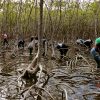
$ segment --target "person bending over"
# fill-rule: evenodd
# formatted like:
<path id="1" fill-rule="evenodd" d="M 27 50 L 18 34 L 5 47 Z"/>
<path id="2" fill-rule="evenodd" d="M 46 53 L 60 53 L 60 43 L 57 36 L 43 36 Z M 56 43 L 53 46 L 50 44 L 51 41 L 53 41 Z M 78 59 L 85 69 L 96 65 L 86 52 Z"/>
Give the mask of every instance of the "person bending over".
<path id="1" fill-rule="evenodd" d="M 88 48 L 89 49 L 91 49 L 91 45 L 93 44 L 93 41 L 90 39 L 85 40 L 81 39 L 77 39 L 76 42 L 77 44 Z"/>
<path id="2" fill-rule="evenodd" d="M 24 49 L 25 42 L 24 39 L 25 38 L 19 37 L 18 42 L 18 48 L 23 48 Z"/>
<path id="3" fill-rule="evenodd" d="M 58 49 L 60 53 L 60 58 L 62 59 L 65 55 L 66 57 L 66 55 L 68 51 L 68 47 L 70 47 L 63 43 L 58 43 L 56 48 Z"/>
<path id="4" fill-rule="evenodd" d="M 92 46 L 93 42 L 91 39 L 88 39 L 84 41 L 84 45 L 90 49 L 91 49 L 91 44 Z"/>
<path id="5" fill-rule="evenodd" d="M 100 37 L 98 38 L 96 38 L 94 47 L 92 48 L 90 52 L 92 56 L 96 62 L 97 64 L 97 68 L 100 68 Z"/>

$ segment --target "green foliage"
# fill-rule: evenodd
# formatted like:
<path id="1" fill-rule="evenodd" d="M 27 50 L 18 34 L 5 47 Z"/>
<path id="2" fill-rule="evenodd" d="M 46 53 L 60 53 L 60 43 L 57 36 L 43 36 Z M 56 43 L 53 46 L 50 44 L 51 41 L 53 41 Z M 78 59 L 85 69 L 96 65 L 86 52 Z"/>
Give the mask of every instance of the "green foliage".
<path id="1" fill-rule="evenodd" d="M 100 2 L 91 2 L 93 3 L 86 2 L 82 3 L 76 2 L 71 2 L 69 3 L 65 1 L 62 0 L 60 1 L 61 0 L 52 2 L 51 9 L 49 7 L 50 5 L 48 4 L 49 6 L 46 6 L 49 8 L 44 7 L 44 10 L 43 15 L 44 13 L 43 19 L 44 29 L 48 34 L 51 29 L 52 26 L 52 32 L 56 33 L 60 33 L 65 34 L 74 32 L 77 34 L 81 34 L 85 32 L 91 33 L 91 31 L 94 31 L 94 26 L 95 20 L 93 19 L 97 18 L 98 20 L 97 26 L 98 33 L 100 30 L 100 22 L 99 24 L 100 18 Z M 26 30 L 27 34 L 29 32 L 33 32 L 37 31 L 37 26 L 39 22 L 40 19 L 39 18 L 40 11 L 39 10 L 39 5 L 34 4 L 34 2 L 30 0 L 26 0 L 26 2 L 21 4 L 22 3 L 14 2 L 10 2 L 6 1 L 5 3 L 0 3 L 0 23 L 2 24 L 0 28 L 1 28 L 2 31 L 2 26 L 4 26 L 4 28 L 6 24 L 6 31 L 7 30 L 12 31 L 14 28 L 15 30 L 16 31 L 25 32 Z M 11 29 L 13 29 L 12 30 L 8 30 Z"/>
<path id="2" fill-rule="evenodd" d="M 64 7 L 66 6 L 66 2 L 61 0 L 57 1 L 54 1 L 53 4 L 55 7 L 61 7 L 59 6 Z"/>

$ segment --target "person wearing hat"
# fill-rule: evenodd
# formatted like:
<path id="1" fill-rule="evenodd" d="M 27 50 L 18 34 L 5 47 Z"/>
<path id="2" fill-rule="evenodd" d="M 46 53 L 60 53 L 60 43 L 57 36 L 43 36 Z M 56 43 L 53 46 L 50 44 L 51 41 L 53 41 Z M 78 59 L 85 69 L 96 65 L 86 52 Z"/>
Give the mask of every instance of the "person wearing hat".
<path id="1" fill-rule="evenodd" d="M 100 37 L 98 38 L 96 38 L 94 47 L 92 48 L 90 52 L 97 64 L 97 68 L 100 68 Z"/>

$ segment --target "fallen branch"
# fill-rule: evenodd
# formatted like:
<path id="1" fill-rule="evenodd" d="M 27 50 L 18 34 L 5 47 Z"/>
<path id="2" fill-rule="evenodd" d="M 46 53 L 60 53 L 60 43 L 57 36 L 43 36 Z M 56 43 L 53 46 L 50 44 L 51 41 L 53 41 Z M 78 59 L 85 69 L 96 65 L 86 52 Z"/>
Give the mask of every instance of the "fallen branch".
<path id="1" fill-rule="evenodd" d="M 79 76 L 75 75 L 77 76 L 71 76 L 70 79 L 77 77 L 83 77 L 89 79 L 93 79 L 91 77 L 82 75 Z"/>
<path id="2" fill-rule="evenodd" d="M 23 94 L 25 91 L 26 93 L 24 97 L 24 99 L 25 99 L 27 95 L 34 86 L 34 90 L 35 88 L 38 89 L 40 90 L 37 92 L 36 91 L 37 97 L 38 99 L 40 97 L 41 99 L 41 92 L 40 94 L 41 90 L 45 90 L 44 91 L 46 90 L 42 88 L 43 87 L 46 85 L 48 81 L 49 77 L 49 75 L 47 79 L 45 82 L 42 86 L 42 87 L 38 87 L 37 85 L 33 85 L 30 87 L 21 92 L 20 94 Z M 46 91 L 47 95 L 48 93 L 52 99 L 53 100 L 54 100 L 53 97 L 49 94 L 50 93 Z"/>
<path id="3" fill-rule="evenodd" d="M 37 79 L 36 75 L 39 70 L 40 70 L 39 66 L 37 66 L 38 57 L 39 53 L 37 53 L 37 54 L 30 65 L 29 65 L 23 73 L 21 77 L 24 79 L 28 79 L 33 80 L 34 78 L 34 83 L 38 82 L 37 81 Z"/>
<path id="4" fill-rule="evenodd" d="M 45 91 L 51 98 L 53 100 L 54 100 L 53 96 L 45 89 L 41 87 L 36 87 L 38 88 Z"/>
<path id="5" fill-rule="evenodd" d="M 86 58 L 79 54 L 77 54 L 77 57 L 80 57 L 89 65 L 90 69 L 92 65 L 90 65 L 90 64 L 87 60 Z M 93 68 L 92 71 L 93 73 Z"/>
<path id="6" fill-rule="evenodd" d="M 40 81 L 40 80 L 42 72 L 43 69 L 41 64 L 39 64 L 40 71 L 38 81 L 37 85 L 39 83 Z"/>
<path id="7" fill-rule="evenodd" d="M 87 93 L 83 95 L 84 99 L 87 100 L 86 96 L 91 95 L 100 95 L 100 92 L 94 92 L 92 93 Z"/>
<path id="8" fill-rule="evenodd" d="M 0 75 L 5 76 L 13 76 L 11 74 L 7 73 L 0 73 Z"/>
<path id="9" fill-rule="evenodd" d="M 68 100 L 68 95 L 66 89 L 63 89 L 63 90 L 65 94 L 65 100 Z"/>
<path id="10" fill-rule="evenodd" d="M 58 86 L 59 85 L 63 85 L 67 87 L 71 90 L 72 90 L 73 94 L 75 94 L 75 92 L 68 84 L 64 83 L 57 83 L 52 85 Z M 49 88 L 51 86 L 50 84 Z"/>

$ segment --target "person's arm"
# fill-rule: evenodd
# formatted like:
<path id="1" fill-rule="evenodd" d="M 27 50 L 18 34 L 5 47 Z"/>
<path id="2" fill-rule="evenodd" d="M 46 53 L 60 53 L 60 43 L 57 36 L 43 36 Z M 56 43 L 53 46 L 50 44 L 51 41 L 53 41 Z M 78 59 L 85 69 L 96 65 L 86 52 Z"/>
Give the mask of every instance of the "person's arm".
<path id="1" fill-rule="evenodd" d="M 90 52 L 94 59 L 100 61 L 100 56 L 98 52 L 96 52 L 95 48 L 92 48 Z"/>

